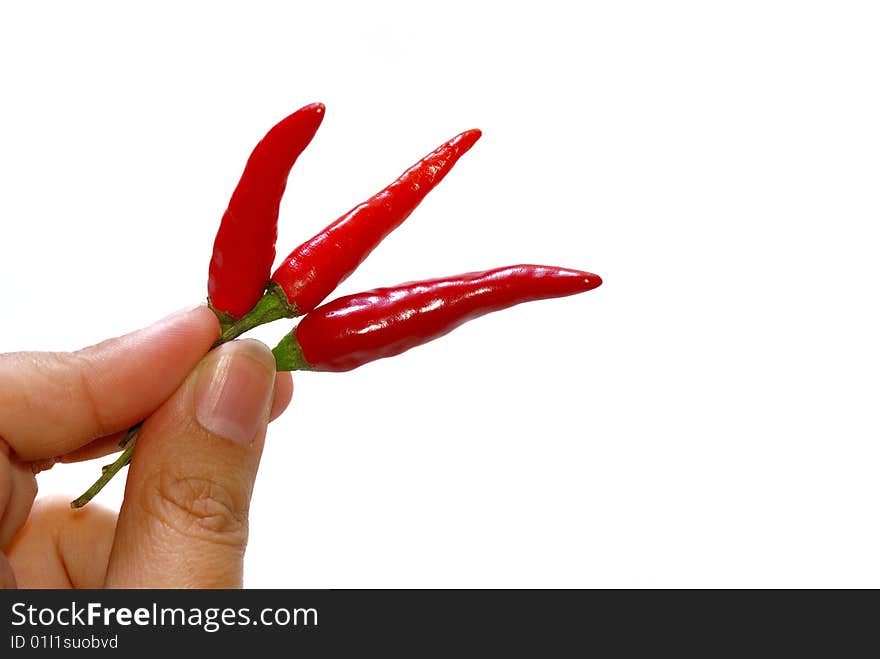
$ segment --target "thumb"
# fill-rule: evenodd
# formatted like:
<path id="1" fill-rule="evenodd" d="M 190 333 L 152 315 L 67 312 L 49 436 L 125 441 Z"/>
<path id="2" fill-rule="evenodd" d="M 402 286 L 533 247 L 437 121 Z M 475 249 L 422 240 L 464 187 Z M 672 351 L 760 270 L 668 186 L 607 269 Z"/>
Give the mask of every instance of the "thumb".
<path id="1" fill-rule="evenodd" d="M 208 354 L 172 397 L 146 421 L 140 432 L 129 473 L 105 583 L 108 587 L 193 588 L 228 588 L 241 586 L 243 557 L 247 538 L 249 502 L 262 448 L 273 397 L 276 364 L 268 348 L 256 340 L 239 340 L 224 345 Z"/>

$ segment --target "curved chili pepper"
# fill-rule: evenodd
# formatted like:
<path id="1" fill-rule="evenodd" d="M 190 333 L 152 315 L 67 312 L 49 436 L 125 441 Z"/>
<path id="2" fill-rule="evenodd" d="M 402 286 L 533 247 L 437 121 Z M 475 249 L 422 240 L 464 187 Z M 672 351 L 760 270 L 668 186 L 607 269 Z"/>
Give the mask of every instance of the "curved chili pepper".
<path id="1" fill-rule="evenodd" d="M 542 265 L 517 265 L 443 278 L 407 283 L 394 287 L 377 289 L 336 299 L 312 311 L 273 350 L 278 370 L 347 371 L 377 359 L 393 356 L 444 335 L 465 322 L 485 314 L 529 301 L 566 296 L 590 290 L 603 283 L 599 276 L 581 271 Z"/>
<path id="2" fill-rule="evenodd" d="M 272 280 L 286 296 L 284 302 L 292 308 L 291 316 L 305 314 L 312 310 L 363 262 L 385 237 L 402 224 L 425 197 L 448 173 L 463 154 L 467 152 L 481 136 L 481 130 L 473 129 L 460 134 L 443 144 L 409 168 L 396 180 L 374 196 L 353 208 L 313 237 L 295 249 L 274 272 Z"/>
<path id="3" fill-rule="evenodd" d="M 275 255 L 279 206 L 291 170 L 298 157 L 311 141 L 322 121 L 325 111 L 324 104 L 314 103 L 301 108 L 274 126 L 254 148 L 222 219 L 215 241 L 209 269 L 208 290 L 210 301 L 214 309 L 238 319 L 248 312 L 261 297 L 268 281 Z"/>

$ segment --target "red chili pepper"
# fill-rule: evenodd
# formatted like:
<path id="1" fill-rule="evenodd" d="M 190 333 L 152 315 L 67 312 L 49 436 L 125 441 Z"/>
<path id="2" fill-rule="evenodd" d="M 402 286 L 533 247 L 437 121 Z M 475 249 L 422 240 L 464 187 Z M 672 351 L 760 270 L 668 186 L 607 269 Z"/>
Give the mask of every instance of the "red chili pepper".
<path id="1" fill-rule="evenodd" d="M 275 255 L 279 206 L 292 166 L 314 136 L 324 116 L 325 108 L 322 103 L 314 103 L 298 110 L 274 126 L 254 148 L 222 219 L 215 241 L 209 269 L 208 292 L 211 303 L 216 310 L 238 318 L 248 312 L 261 297 L 268 281 Z"/>
<path id="2" fill-rule="evenodd" d="M 286 295 L 285 303 L 292 307 L 292 315 L 302 315 L 312 310 L 346 278 L 351 274 L 388 234 L 401 225 L 425 197 L 448 173 L 463 154 L 467 152 L 481 136 L 481 131 L 473 129 L 456 136 L 433 151 L 408 169 L 395 181 L 374 196 L 350 210 L 315 236 L 295 249 L 276 270 L 271 278 Z"/>
<path id="3" fill-rule="evenodd" d="M 278 370 L 347 371 L 377 359 L 393 356 L 444 335 L 468 320 L 524 302 L 570 295 L 594 289 L 603 282 L 599 276 L 581 271 L 538 265 L 517 265 L 491 270 L 404 284 L 394 287 L 377 289 L 336 299 L 312 311 L 274 349 Z"/>

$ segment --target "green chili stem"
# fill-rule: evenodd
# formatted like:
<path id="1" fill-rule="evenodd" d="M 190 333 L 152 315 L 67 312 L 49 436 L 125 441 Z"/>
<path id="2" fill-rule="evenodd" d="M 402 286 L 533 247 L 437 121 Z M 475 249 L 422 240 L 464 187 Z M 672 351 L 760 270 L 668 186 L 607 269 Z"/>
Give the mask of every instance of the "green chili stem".
<path id="1" fill-rule="evenodd" d="M 80 508 L 87 504 L 121 469 L 130 463 L 136 444 L 136 434 L 140 424 L 130 429 L 126 436 L 125 444 L 125 448 L 116 461 L 102 468 L 102 474 L 88 490 L 70 504 L 73 509 Z"/>
<path id="2" fill-rule="evenodd" d="M 296 338 L 295 329 L 282 338 L 276 347 L 272 350 L 276 363 L 276 368 L 277 372 L 288 371 L 314 370 L 313 368 L 307 361 L 303 355 L 302 350 Z"/>
<path id="3" fill-rule="evenodd" d="M 215 310 L 221 323 L 221 336 L 212 347 L 216 347 L 235 338 L 256 327 L 283 318 L 292 318 L 299 315 L 295 304 L 289 303 L 286 295 L 281 287 L 274 282 L 270 282 L 264 295 L 246 315 L 237 320 L 226 314 Z"/>

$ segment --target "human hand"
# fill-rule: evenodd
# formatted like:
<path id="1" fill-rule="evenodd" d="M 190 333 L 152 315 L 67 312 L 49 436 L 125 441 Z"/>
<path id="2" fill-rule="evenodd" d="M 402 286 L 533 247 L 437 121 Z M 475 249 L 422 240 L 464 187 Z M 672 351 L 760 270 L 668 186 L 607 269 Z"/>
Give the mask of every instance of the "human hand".
<path id="1" fill-rule="evenodd" d="M 0 355 L 0 551 L 0 587 L 46 588 L 155 587 L 240 587 L 250 499 L 268 421 L 278 416 L 291 401 L 292 383 L 288 373 L 277 374 L 270 349 L 255 340 L 234 341 L 207 353 L 220 332 L 216 318 L 205 306 L 170 316 L 148 328 L 72 353 L 13 353 Z M 115 451 L 126 428 L 146 418 L 140 431 L 119 515 L 94 503 L 72 511 L 67 497 L 36 500 L 36 472 L 55 463 L 90 459 Z"/>

